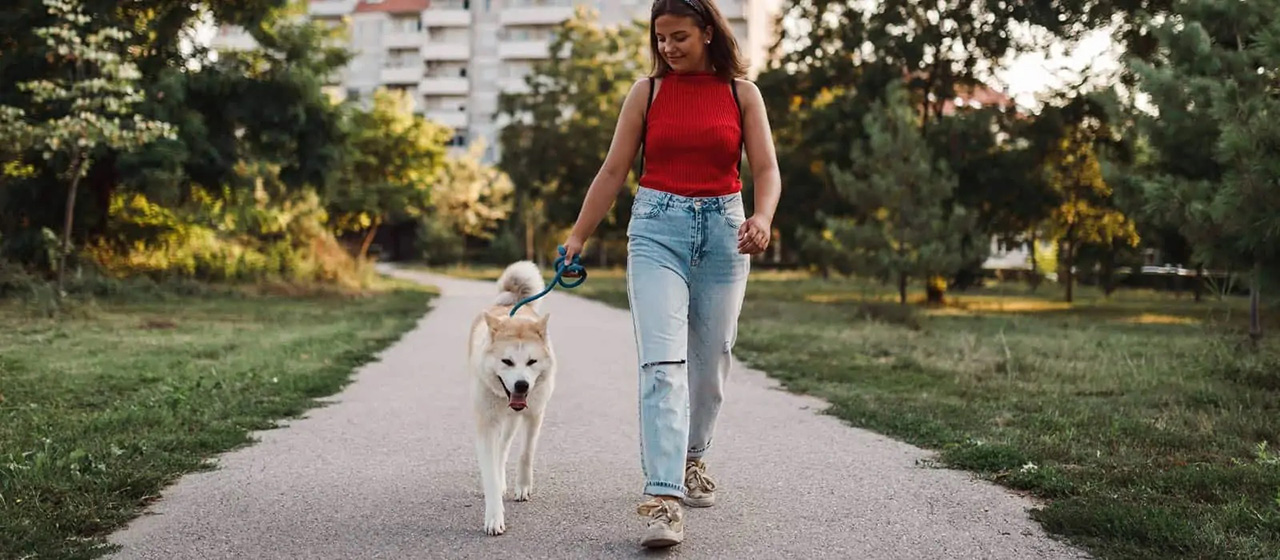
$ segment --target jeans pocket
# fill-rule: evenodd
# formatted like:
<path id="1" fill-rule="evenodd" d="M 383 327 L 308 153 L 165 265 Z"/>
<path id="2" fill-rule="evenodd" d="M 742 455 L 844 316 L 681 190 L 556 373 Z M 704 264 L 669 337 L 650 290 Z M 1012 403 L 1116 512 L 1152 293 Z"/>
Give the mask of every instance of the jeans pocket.
<path id="1" fill-rule="evenodd" d="M 740 199 L 736 200 L 727 204 L 724 209 L 724 219 L 727 225 L 736 231 L 741 227 L 746 220 L 745 211 Z"/>
<path id="2" fill-rule="evenodd" d="M 662 213 L 663 209 L 661 203 L 658 201 L 646 199 L 637 199 L 633 201 L 631 209 L 631 215 L 632 219 L 640 220 L 645 219 L 651 219 L 656 217 Z"/>

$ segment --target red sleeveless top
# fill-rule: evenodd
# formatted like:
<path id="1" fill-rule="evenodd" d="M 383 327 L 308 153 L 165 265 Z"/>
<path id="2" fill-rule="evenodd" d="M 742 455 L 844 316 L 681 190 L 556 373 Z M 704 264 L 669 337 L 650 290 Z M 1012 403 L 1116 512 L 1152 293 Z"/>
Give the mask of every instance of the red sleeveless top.
<path id="1" fill-rule="evenodd" d="M 642 141 L 643 172 L 638 184 L 646 187 L 688 197 L 718 196 L 739 192 L 742 188 L 739 170 L 743 144 L 741 112 L 732 86 L 710 72 L 681 74 L 671 73 L 665 75 L 647 111 L 645 132 Z"/>

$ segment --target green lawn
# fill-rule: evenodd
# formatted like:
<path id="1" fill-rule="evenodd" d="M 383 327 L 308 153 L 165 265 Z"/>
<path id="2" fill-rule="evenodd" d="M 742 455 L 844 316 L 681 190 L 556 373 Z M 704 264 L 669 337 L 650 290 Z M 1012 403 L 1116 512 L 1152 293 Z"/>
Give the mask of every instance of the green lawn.
<path id="1" fill-rule="evenodd" d="M 142 302 L 137 298 L 116 298 L 77 308 L 71 318 L 56 321 L 42 318 L 21 302 L 0 301 L 0 558 L 92 558 L 108 551 L 104 536 L 119 528 L 180 475 L 205 467 L 210 456 L 249 442 L 249 431 L 272 427 L 276 420 L 296 415 L 316 405 L 315 398 L 334 394 L 345 384 L 353 370 L 408 330 L 427 309 L 431 292 L 399 283 L 385 285 L 360 296 L 327 295 L 273 296 L 228 290 L 196 296 L 169 296 Z"/>
<path id="2" fill-rule="evenodd" d="M 938 451 L 941 464 L 964 469 L 1047 500 L 1035 516 L 1053 535 L 1064 536 L 1104 558 L 1143 559 L 1194 558 L 1280 559 L 1280 396 L 1280 329 L 1271 313 L 1270 340 L 1259 353 L 1242 346 L 1246 314 L 1243 300 L 1194 302 L 1151 292 L 1119 292 L 1110 301 L 1085 288 L 1074 306 L 1061 303 L 1061 289 L 1049 283 L 1034 295 L 1018 284 L 951 295 L 951 305 L 937 309 L 898 306 L 890 289 L 844 280 L 824 281 L 797 274 L 761 273 L 753 276 L 742 318 L 738 356 L 782 381 L 789 389 L 822 397 L 831 403 L 830 413 L 856 425 Z M 625 288 L 620 270 L 590 270 L 590 280 L 572 292 L 626 308 Z M 445 272 L 485 278 L 496 277 L 496 270 L 456 269 Z"/>

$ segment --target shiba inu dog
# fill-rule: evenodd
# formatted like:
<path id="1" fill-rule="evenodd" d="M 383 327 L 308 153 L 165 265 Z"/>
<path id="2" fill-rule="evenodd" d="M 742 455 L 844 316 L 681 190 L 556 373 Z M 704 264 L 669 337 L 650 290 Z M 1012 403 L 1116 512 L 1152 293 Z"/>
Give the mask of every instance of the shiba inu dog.
<path id="1" fill-rule="evenodd" d="M 524 447 L 518 463 L 513 495 L 516 501 L 529 500 L 533 489 L 533 463 L 545 410 L 553 391 L 556 367 L 555 355 L 547 327 L 549 316 L 540 312 L 540 299 L 521 306 L 514 316 L 509 316 L 511 309 L 522 299 L 540 292 L 544 288 L 539 268 L 530 261 L 519 261 L 508 266 L 497 281 L 499 293 L 492 304 L 481 312 L 472 322 L 468 350 L 468 366 L 473 388 L 472 392 L 476 426 L 476 449 L 484 495 L 484 529 L 489 536 L 505 533 L 504 498 L 507 489 L 506 466 L 509 451 L 518 429 L 523 427 Z"/>

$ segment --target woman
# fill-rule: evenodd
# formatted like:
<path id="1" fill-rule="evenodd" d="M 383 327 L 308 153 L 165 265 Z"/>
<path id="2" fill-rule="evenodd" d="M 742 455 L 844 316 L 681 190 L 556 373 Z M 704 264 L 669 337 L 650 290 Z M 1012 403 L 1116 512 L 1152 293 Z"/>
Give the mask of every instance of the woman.
<path id="1" fill-rule="evenodd" d="M 567 260 L 579 253 L 619 194 L 638 149 L 642 151 L 642 171 L 628 229 L 627 280 L 639 356 L 641 456 L 647 499 L 637 511 L 648 520 L 640 543 L 647 547 L 671 546 L 683 541 L 684 517 L 681 502 L 693 508 L 713 505 L 715 488 L 703 458 L 712 444 L 750 265 L 750 256 L 765 251 L 770 241 L 772 218 L 780 196 L 780 177 L 764 104 L 759 90 L 747 80 L 735 38 L 713 0 L 656 0 L 652 7 L 650 37 L 653 72 L 632 87 L 623 104 L 608 155 L 588 191 L 576 223 L 564 244 Z M 755 182 L 754 214 L 745 218 L 739 167 L 744 145 Z"/>

